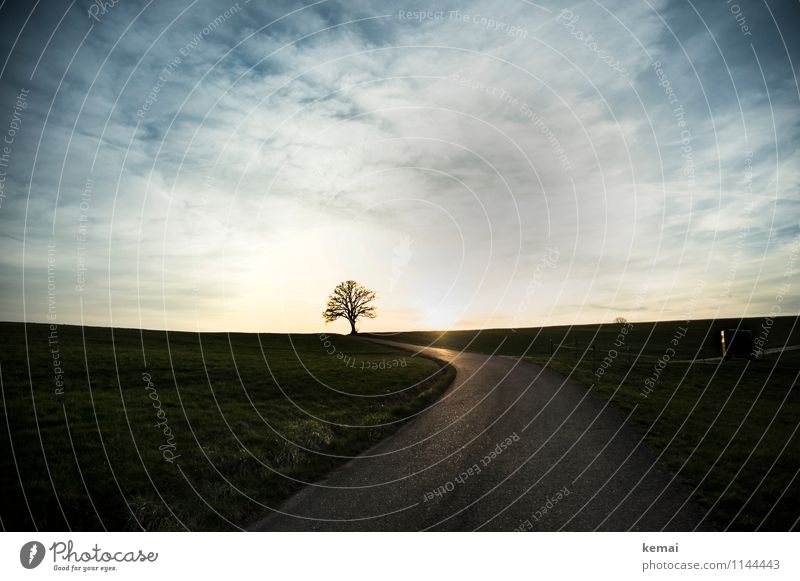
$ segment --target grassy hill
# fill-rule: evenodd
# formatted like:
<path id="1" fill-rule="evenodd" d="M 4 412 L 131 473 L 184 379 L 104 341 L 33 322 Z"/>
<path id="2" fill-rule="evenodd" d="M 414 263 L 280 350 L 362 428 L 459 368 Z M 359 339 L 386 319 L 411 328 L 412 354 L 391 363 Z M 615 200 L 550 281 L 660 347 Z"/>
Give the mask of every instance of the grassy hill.
<path id="1" fill-rule="evenodd" d="M 720 329 L 736 328 L 751 329 L 755 338 L 764 337 L 766 349 L 800 344 L 800 330 L 795 317 L 781 317 L 773 320 L 755 319 L 698 320 L 651 323 L 586 325 L 581 326 L 430 333 L 416 332 L 390 335 L 395 340 L 418 344 L 523 357 L 532 362 L 549 367 L 578 382 L 630 413 L 629 423 L 660 451 L 661 457 L 693 493 L 693 497 L 719 529 L 744 530 L 797 530 L 800 513 L 800 394 L 797 383 L 800 372 L 800 350 L 768 354 L 753 360 L 720 361 Z"/>
<path id="2" fill-rule="evenodd" d="M 0 430 L 0 468 L 3 474 L 1 520 L 5 530 L 65 530 L 225 530 L 247 525 L 300 488 L 384 437 L 436 398 L 453 379 L 452 369 L 425 358 L 344 335 L 202 334 L 59 326 L 53 334 L 48 326 L 0 323 L 0 371 L 5 429 Z M 598 395 L 631 412 L 630 423 L 655 447 L 719 528 L 785 530 L 796 528 L 800 509 L 800 441 L 797 432 L 800 404 L 796 383 L 800 372 L 800 351 L 770 354 L 753 361 L 693 361 L 719 356 L 719 330 L 739 325 L 761 335 L 764 320 L 741 320 L 641 323 L 625 326 L 616 324 L 530 329 L 392 334 L 393 340 L 525 357 L 581 382 Z M 766 348 L 800 344 L 795 318 L 783 317 L 770 324 Z M 668 348 L 675 350 L 654 376 Z M 673 346 L 679 326 L 686 329 Z"/>
<path id="3" fill-rule="evenodd" d="M 0 375 L 3 398 L 0 467 L 2 474 L 2 527 L 7 530 L 105 530 L 223 530 L 246 526 L 300 488 L 375 443 L 434 400 L 452 381 L 454 371 L 430 359 L 344 335 L 203 334 L 60 326 L 53 332 L 48 325 L 0 323 Z"/>
<path id="4" fill-rule="evenodd" d="M 591 356 L 590 346 L 594 344 L 598 353 L 612 347 L 620 330 L 620 325 L 615 323 L 514 329 L 497 329 L 439 332 L 412 332 L 375 334 L 379 336 L 403 342 L 455 349 L 464 349 L 475 352 L 519 356 L 549 355 L 560 347 L 571 357 L 575 348 L 579 350 L 577 357 L 581 358 L 581 352 L 586 351 L 586 356 Z M 779 317 L 769 320 L 760 318 L 703 320 L 679 321 L 645 322 L 634 323 L 627 335 L 623 349 L 628 352 L 645 356 L 660 356 L 678 327 L 685 326 L 688 331 L 675 348 L 677 358 L 706 358 L 720 356 L 720 331 L 724 329 L 749 329 L 756 339 L 766 332 L 766 348 L 779 347 L 785 344 L 800 345 L 800 323 L 796 317 Z M 782 358 L 785 363 L 789 357 L 793 362 L 800 363 L 800 359 L 788 353 Z"/>

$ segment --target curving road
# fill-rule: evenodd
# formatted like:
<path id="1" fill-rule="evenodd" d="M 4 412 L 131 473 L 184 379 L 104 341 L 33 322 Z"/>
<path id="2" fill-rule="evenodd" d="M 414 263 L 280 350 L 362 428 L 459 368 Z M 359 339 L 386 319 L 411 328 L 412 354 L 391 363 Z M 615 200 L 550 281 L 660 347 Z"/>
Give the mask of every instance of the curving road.
<path id="1" fill-rule="evenodd" d="M 383 441 L 330 474 L 324 481 L 308 486 L 253 526 L 255 530 L 416 531 L 519 530 L 625 531 L 630 530 L 698 530 L 708 528 L 699 510 L 688 500 L 686 490 L 656 458 L 656 452 L 625 424 L 626 415 L 589 392 L 585 387 L 547 369 L 511 358 L 425 347 L 425 353 L 451 363 L 457 370 L 455 381 L 438 403 Z M 421 350 L 416 346 L 391 343 L 412 351 Z"/>

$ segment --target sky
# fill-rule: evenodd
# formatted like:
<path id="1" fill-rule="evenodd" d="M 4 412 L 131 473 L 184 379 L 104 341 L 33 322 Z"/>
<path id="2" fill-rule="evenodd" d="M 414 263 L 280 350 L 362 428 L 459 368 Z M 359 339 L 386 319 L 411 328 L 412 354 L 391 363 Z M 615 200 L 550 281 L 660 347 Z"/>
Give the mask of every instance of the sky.
<path id="1" fill-rule="evenodd" d="M 800 313 L 796 271 L 800 249 L 800 117 L 796 65 L 800 60 L 797 2 L 592 1 L 572 3 L 515 1 L 405 2 L 372 1 L 262 2 L 41 1 L 0 3 L 0 320 L 202 331 L 347 332 L 346 322 L 325 324 L 321 316 L 327 296 L 338 282 L 352 278 L 377 292 L 378 318 L 361 323 L 363 331 L 498 328 L 609 322 L 619 315 L 633 321 Z"/>

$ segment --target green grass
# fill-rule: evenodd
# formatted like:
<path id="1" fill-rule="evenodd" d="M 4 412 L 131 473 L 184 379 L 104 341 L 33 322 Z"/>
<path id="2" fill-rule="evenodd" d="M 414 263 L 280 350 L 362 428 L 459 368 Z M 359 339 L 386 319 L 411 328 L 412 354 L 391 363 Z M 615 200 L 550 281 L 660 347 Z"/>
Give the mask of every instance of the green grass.
<path id="1" fill-rule="evenodd" d="M 718 528 L 734 530 L 797 530 L 800 511 L 800 438 L 797 429 L 800 418 L 800 398 L 797 382 L 800 371 L 800 350 L 764 356 L 754 361 L 694 362 L 690 360 L 719 356 L 719 330 L 741 326 L 752 330 L 755 338 L 760 335 L 764 321 L 759 319 L 647 323 L 634 323 L 621 345 L 615 345 L 623 325 L 615 324 L 508 330 L 466 331 L 443 333 L 405 333 L 393 336 L 395 340 L 478 352 L 522 356 L 582 383 L 626 412 L 632 410 L 631 423 L 662 455 L 662 460 L 677 474 Z M 794 317 L 776 318 L 769 332 L 767 348 L 800 344 L 800 333 Z M 655 371 L 659 361 L 671 346 L 674 350 L 663 370 Z M 679 326 L 688 327 L 685 335 L 672 344 Z"/>
<path id="2" fill-rule="evenodd" d="M 496 329 L 443 332 L 410 332 L 375 335 L 403 342 L 479 352 L 506 355 L 549 355 L 560 343 L 567 352 L 561 355 L 572 356 L 572 348 L 577 347 L 582 351 L 594 343 L 597 349 L 612 345 L 619 330 L 619 324 L 594 324 L 586 325 L 515 329 Z M 691 358 L 696 355 L 700 358 L 720 356 L 720 330 L 740 327 L 752 331 L 754 338 L 758 338 L 765 322 L 762 318 L 741 319 L 693 320 L 688 326 L 688 332 L 676 349 L 678 357 Z M 625 348 L 632 353 L 640 351 L 646 355 L 661 354 L 677 326 L 684 323 L 679 321 L 634 323 L 634 328 L 625 341 Z M 766 348 L 778 347 L 784 344 L 800 345 L 800 321 L 795 317 L 778 317 L 769 327 Z M 783 362 L 791 357 L 796 362 L 800 362 L 800 351 L 788 352 L 782 357 Z"/>
<path id="3" fill-rule="evenodd" d="M 433 402 L 452 381 L 455 371 L 439 362 L 358 338 L 332 335 L 327 345 L 316 335 L 197 334 L 63 326 L 56 328 L 64 394 L 58 394 L 47 325 L 27 325 L 2 322 L 0 326 L 0 371 L 3 395 L 0 469 L 2 473 L 2 527 L 7 530 L 103 530 L 228 530 L 246 526 L 277 505 L 299 489 L 388 435 L 414 414 Z"/>

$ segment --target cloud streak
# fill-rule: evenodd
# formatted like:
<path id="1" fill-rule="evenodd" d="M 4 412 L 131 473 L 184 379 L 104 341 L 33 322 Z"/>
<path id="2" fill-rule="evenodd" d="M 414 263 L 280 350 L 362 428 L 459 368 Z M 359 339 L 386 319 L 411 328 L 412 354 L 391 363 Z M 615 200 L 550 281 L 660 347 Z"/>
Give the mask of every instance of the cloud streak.
<path id="1" fill-rule="evenodd" d="M 1 319 L 46 321 L 48 245 L 55 244 L 58 322 L 207 330 L 314 331 L 323 327 L 320 312 L 330 288 L 351 277 L 378 291 L 381 316 L 364 329 L 527 326 L 605 321 L 622 314 L 631 320 L 680 318 L 702 282 L 694 316 L 754 316 L 769 313 L 800 234 L 797 209 L 798 141 L 797 41 L 788 33 L 797 21 L 797 6 L 748 6 L 735 15 L 726 3 L 696 7 L 676 2 L 580 2 L 565 10 L 555 3 L 447 2 L 437 6 L 380 2 L 255 3 L 200 2 L 151 3 L 120 1 L 95 18 L 87 1 L 67 8 L 45 0 L 29 15 L 26 8 L 3 7 L 2 130 L 12 118 L 15 99 L 23 88 L 30 95 L 10 152 L 0 211 Z M 800 304 L 787 295 L 784 311 L 797 313 Z"/>

